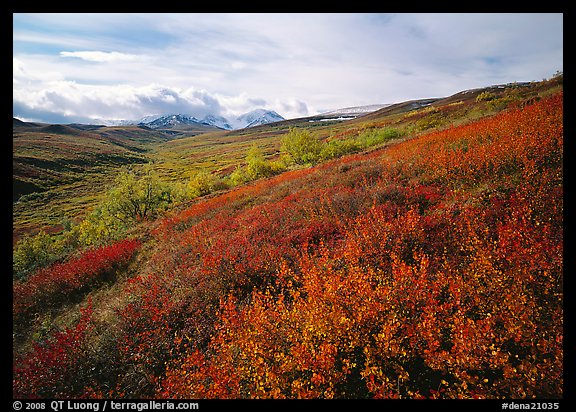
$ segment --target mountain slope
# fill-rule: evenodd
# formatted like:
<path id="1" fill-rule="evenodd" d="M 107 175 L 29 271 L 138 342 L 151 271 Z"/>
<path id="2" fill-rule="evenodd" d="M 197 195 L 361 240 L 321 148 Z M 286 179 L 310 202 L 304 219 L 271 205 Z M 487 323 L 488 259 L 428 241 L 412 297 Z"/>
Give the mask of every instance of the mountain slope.
<path id="1" fill-rule="evenodd" d="M 237 117 L 233 122 L 234 129 L 239 129 L 248 128 L 284 120 L 284 118 L 275 112 L 263 109 L 257 109 L 244 114 Z"/>
<path id="2" fill-rule="evenodd" d="M 373 105 L 356 106 L 343 108 L 327 112 L 322 113 L 318 116 L 326 117 L 351 116 L 357 117 L 369 113 L 374 112 L 383 108 L 392 105 L 390 104 L 371 104 Z"/>
<path id="3" fill-rule="evenodd" d="M 59 225 L 66 218 L 70 219 L 83 214 L 88 207 L 93 206 L 104 189 L 114 177 L 119 168 L 126 165 L 147 163 L 149 159 L 146 154 L 150 147 L 170 140 L 165 134 L 135 126 L 125 127 L 101 127 L 78 125 L 51 125 L 28 123 L 14 121 L 13 126 L 12 154 L 13 180 L 12 192 L 13 198 L 13 233 L 16 239 L 21 233 Z"/>
<path id="4" fill-rule="evenodd" d="M 209 124 L 203 122 L 192 116 L 187 115 L 183 114 L 174 114 L 170 115 L 165 115 L 156 117 L 152 120 L 145 122 L 138 123 L 152 129 L 173 129 L 184 130 L 192 126 L 196 128 L 206 126 L 212 126 Z"/>
<path id="5" fill-rule="evenodd" d="M 70 308 L 64 317 L 48 306 L 39 314 L 26 308 L 42 283 L 15 284 L 16 332 L 47 336 L 40 345 L 23 345 L 14 349 L 14 397 L 54 397 L 201 398 L 561 398 L 563 392 L 563 93 L 542 97 L 453 127 L 422 130 L 387 146 L 295 170 L 194 201 L 132 232 L 143 244 L 134 244 L 119 257 L 103 247 L 49 269 L 30 279 L 53 280 L 60 273 L 77 273 L 74 264 L 81 260 L 88 267 L 115 267 L 114 273 L 86 285 L 58 280 L 75 293 L 53 293 Z M 462 104 L 394 112 L 388 121 L 418 122 L 438 109 L 462 108 Z M 23 312 L 33 314 L 38 323 L 22 326 Z"/>
<path id="6" fill-rule="evenodd" d="M 201 123 L 223 129 L 227 130 L 231 130 L 233 128 L 232 127 L 227 119 L 221 116 L 211 115 L 207 115 L 202 119 Z"/>
<path id="7" fill-rule="evenodd" d="M 164 353 L 177 346 L 172 336 L 186 337 L 207 329 L 206 319 L 218 318 L 211 332 L 197 333 L 161 372 L 163 380 L 154 396 L 195 398 L 214 397 L 432 397 L 537 397 L 558 396 L 562 390 L 562 176 L 562 95 L 454 128 L 428 133 L 374 152 L 355 155 L 312 168 L 294 171 L 197 203 L 163 221 L 154 233 L 159 247 L 152 259 L 162 272 L 139 280 L 142 297 L 156 285 L 159 294 L 137 307 L 140 313 L 154 313 L 158 320 L 143 331 L 135 327 L 129 342 L 159 364 L 165 364 Z M 152 338 L 146 330 L 163 330 Z M 184 287 L 185 279 L 198 287 Z M 139 346 L 144 338 L 149 340 L 144 349 Z M 180 280 L 169 277 L 175 273 L 182 274 Z M 180 319 L 182 328 L 171 327 Z M 507 299 L 511 292 L 519 299 Z"/>
<path id="8" fill-rule="evenodd" d="M 306 129 L 322 140 L 339 140 L 380 128 L 395 128 L 410 136 L 427 130 L 466 122 L 492 114 L 509 105 L 526 104 L 558 85 L 537 82 L 529 85 L 502 85 L 461 92 L 445 98 L 427 99 L 398 103 L 347 121 L 320 122 L 314 117 L 284 120 L 255 127 L 226 131 L 205 125 L 182 125 L 182 129 L 152 129 L 145 125 L 125 127 L 104 127 L 96 125 L 70 125 L 62 126 L 14 121 L 14 201 L 24 194 L 33 194 L 31 198 L 15 205 L 14 232 L 37 231 L 41 226 L 50 231 L 52 226 L 60 224 L 62 215 L 78 216 L 84 213 L 82 207 L 95 204 L 104 184 L 114 179 L 105 177 L 107 172 L 117 172 L 119 165 L 153 161 L 153 168 L 167 181 L 188 180 L 197 170 L 206 170 L 220 177 L 226 177 L 245 161 L 246 152 L 255 144 L 262 149 L 268 161 L 278 159 L 282 136 L 292 128 Z M 492 93 L 494 97 L 491 101 L 475 102 L 482 91 Z M 27 133 L 28 142 L 24 146 L 16 142 Z M 51 129 L 57 132 L 68 130 L 71 134 L 48 133 Z M 67 140 L 75 150 L 64 149 Z M 152 122 L 161 116 L 152 116 L 145 120 Z M 98 172 L 93 175 L 85 173 L 91 170 Z"/>
<path id="9" fill-rule="evenodd" d="M 104 120 L 100 119 L 95 121 L 109 126 L 121 126 L 139 124 L 154 129 L 163 129 L 190 130 L 193 128 L 205 131 L 209 131 L 206 126 L 225 130 L 242 129 L 284 120 L 282 116 L 273 111 L 262 109 L 257 109 L 241 115 L 231 120 L 219 115 L 209 114 L 200 119 L 194 116 L 183 114 L 175 114 L 153 115 L 146 116 L 137 121 L 121 120 Z"/>

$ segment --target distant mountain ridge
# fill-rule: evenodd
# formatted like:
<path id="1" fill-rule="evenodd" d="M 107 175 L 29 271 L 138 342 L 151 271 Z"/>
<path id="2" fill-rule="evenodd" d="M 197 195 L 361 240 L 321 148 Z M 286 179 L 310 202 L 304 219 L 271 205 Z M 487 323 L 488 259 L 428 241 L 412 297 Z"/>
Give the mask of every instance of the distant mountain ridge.
<path id="1" fill-rule="evenodd" d="M 221 116 L 210 114 L 201 119 L 190 115 L 180 113 L 176 114 L 153 115 L 149 115 L 137 120 L 115 120 L 95 119 L 96 122 L 109 126 L 119 126 L 136 125 L 145 126 L 152 129 L 163 129 L 184 128 L 190 125 L 201 125 L 214 127 L 226 130 L 234 130 L 252 127 L 269 123 L 285 120 L 283 117 L 274 111 L 263 109 L 256 109 L 239 116 L 233 119 L 227 119 Z"/>
<path id="2" fill-rule="evenodd" d="M 244 114 L 236 118 L 234 124 L 236 129 L 247 128 L 256 126 L 275 122 L 285 120 L 284 118 L 274 111 L 267 110 L 263 109 L 257 109 L 250 112 Z"/>
<path id="3" fill-rule="evenodd" d="M 354 116 L 356 117 L 365 114 L 373 112 L 389 106 L 392 104 L 372 104 L 370 105 L 359 106 L 349 107 L 343 108 L 327 112 L 321 113 L 320 116 L 344 116 L 342 115 L 349 116 Z"/>

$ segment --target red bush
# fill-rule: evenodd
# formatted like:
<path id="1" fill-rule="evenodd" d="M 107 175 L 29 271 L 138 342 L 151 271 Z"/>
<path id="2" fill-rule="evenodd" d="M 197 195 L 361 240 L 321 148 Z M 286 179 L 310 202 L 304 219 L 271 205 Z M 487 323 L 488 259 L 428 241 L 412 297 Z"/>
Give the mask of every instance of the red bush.
<path id="1" fill-rule="evenodd" d="M 159 223 L 153 234 L 157 243 L 146 270 L 122 286 L 122 304 L 116 307 L 114 382 L 80 379 L 91 395 L 114 392 L 115 396 L 254 398 L 556 398 L 562 396 L 563 328 L 563 219 L 562 184 L 563 106 L 562 93 L 476 122 L 431 133 L 365 154 L 356 154 L 312 168 L 280 175 L 197 203 Z M 76 292 L 108 272 L 110 265 L 93 263 L 80 274 L 62 264 L 22 285 L 15 285 L 15 313 L 33 310 L 36 298 L 55 299 L 58 288 Z M 30 379 L 39 396 L 80 394 L 76 386 L 68 392 L 59 385 L 72 377 L 49 363 L 47 376 Z M 21 378 L 33 367 L 19 359 L 14 391 L 25 395 L 32 391 Z M 60 343 L 49 343 L 51 353 L 71 351 L 85 361 L 65 339 Z M 125 258 L 103 258 L 103 262 L 128 260 L 128 252 Z"/>
<path id="2" fill-rule="evenodd" d="M 428 398 L 492 397 L 560 397 L 562 393 L 562 93 L 521 110 L 513 110 L 471 124 L 429 134 L 381 151 L 383 166 L 379 178 L 359 180 L 346 201 L 343 190 L 319 189 L 323 183 L 302 183 L 302 187 L 316 188 L 308 197 L 297 191 L 298 203 L 278 210 L 282 202 L 265 204 L 267 217 L 257 231 L 243 232 L 248 239 L 226 247 L 226 242 L 214 242 L 222 256 L 240 246 L 245 252 L 256 246 L 261 233 L 274 234 L 274 221 L 290 222 L 289 236 L 271 238 L 277 244 L 300 246 L 300 254 L 284 253 L 276 264 L 275 283 L 254 290 L 248 299 L 238 300 L 233 294 L 222 304 L 216 331 L 207 349 L 192 347 L 169 364 L 157 395 L 165 397 L 269 397 L 274 398 L 341 397 Z M 334 178 L 335 164 L 346 164 L 346 172 L 365 169 L 361 155 L 318 168 L 328 175 L 318 177 L 320 182 Z M 311 224 L 299 235 L 301 219 L 314 222 L 338 221 L 337 232 L 315 229 Z M 222 221 L 213 235 L 216 240 L 226 228 L 243 233 L 233 218 Z M 246 253 L 231 262 L 230 273 L 255 261 Z M 322 246 L 336 236 L 342 239 L 328 247 Z M 318 246 L 308 248 L 310 238 Z M 365 162 L 376 161 L 372 154 Z"/>
<path id="3" fill-rule="evenodd" d="M 98 282 L 106 280 L 108 276 L 113 276 L 115 269 L 128 263 L 136 250 L 140 247 L 141 241 L 134 239 L 126 239 L 110 245 L 87 250 L 63 263 L 57 263 L 39 270 L 24 282 L 15 282 L 13 286 L 13 312 L 15 316 L 22 316 L 33 312 L 48 305 L 55 305 L 67 301 L 72 293 L 81 293 L 90 288 Z"/>
<path id="4" fill-rule="evenodd" d="M 15 356 L 13 370 L 13 398 L 51 398 L 80 396 L 85 392 L 85 388 L 91 383 L 89 376 L 91 367 L 86 361 L 89 357 L 90 345 L 88 338 L 92 329 L 91 319 L 93 311 L 90 303 L 87 308 L 82 310 L 80 319 L 75 326 L 53 334 L 46 341 L 34 343 L 32 349 L 26 353 Z"/>

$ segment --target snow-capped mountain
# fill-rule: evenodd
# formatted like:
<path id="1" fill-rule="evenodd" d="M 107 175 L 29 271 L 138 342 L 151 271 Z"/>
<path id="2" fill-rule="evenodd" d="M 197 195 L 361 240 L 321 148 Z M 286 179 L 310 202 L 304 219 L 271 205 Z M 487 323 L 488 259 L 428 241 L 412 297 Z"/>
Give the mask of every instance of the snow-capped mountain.
<path id="1" fill-rule="evenodd" d="M 163 116 L 160 114 L 151 114 L 153 115 L 148 115 L 143 117 L 139 120 L 134 122 L 136 124 L 146 124 L 151 122 Z"/>
<path id="2" fill-rule="evenodd" d="M 198 125 L 211 126 L 227 130 L 241 129 L 284 120 L 284 118 L 277 113 L 273 111 L 262 109 L 257 109 L 239 116 L 233 119 L 229 120 L 221 116 L 210 114 L 201 119 L 185 114 L 149 115 L 144 117 L 139 120 L 114 120 L 96 119 L 94 122 L 100 125 L 113 126 L 141 125 L 154 129 L 168 129 L 188 126 L 189 125 Z"/>
<path id="3" fill-rule="evenodd" d="M 274 111 L 267 110 L 263 109 L 257 109 L 239 116 L 232 122 L 234 129 L 239 129 L 252 127 L 265 124 L 280 121 L 285 119 Z"/>
<path id="4" fill-rule="evenodd" d="M 356 118 L 392 105 L 393 104 L 373 104 L 371 105 L 348 107 L 326 112 L 321 113 L 315 116 L 312 116 L 309 122 L 328 121 L 342 121 L 354 119 Z"/>
<path id="5" fill-rule="evenodd" d="M 196 118 L 192 116 L 181 114 L 173 114 L 171 115 L 167 115 L 161 116 L 151 121 L 139 123 L 140 125 L 144 125 L 153 129 L 173 128 L 177 126 L 186 125 L 194 125 L 201 124 L 201 121 Z"/>
<path id="6" fill-rule="evenodd" d="M 128 126 L 133 125 L 139 123 L 138 121 L 128 120 L 105 119 L 103 119 L 97 118 L 92 120 L 93 121 L 89 123 L 93 125 L 115 126 Z"/>
<path id="7" fill-rule="evenodd" d="M 233 129 L 228 120 L 225 118 L 221 116 L 213 115 L 207 115 L 202 119 L 201 123 L 206 125 L 213 126 L 217 127 L 222 129 L 231 130 Z"/>

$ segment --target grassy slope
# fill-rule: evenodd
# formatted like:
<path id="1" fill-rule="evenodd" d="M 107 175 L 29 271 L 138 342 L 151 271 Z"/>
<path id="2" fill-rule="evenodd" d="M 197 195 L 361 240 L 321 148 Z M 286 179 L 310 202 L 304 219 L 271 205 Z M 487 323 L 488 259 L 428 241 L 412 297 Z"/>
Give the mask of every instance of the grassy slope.
<path id="1" fill-rule="evenodd" d="M 561 97 L 463 126 L 430 133 L 380 149 L 279 176 L 200 202 L 163 222 L 155 232 L 158 245 L 149 262 L 155 271 L 137 281 L 142 294 L 160 284 L 155 300 L 139 304 L 139 312 L 154 313 L 156 320 L 145 328 L 135 327 L 127 346 L 139 348 L 154 365 L 171 365 L 154 371 L 165 377 L 155 396 L 214 397 L 444 397 L 557 397 L 561 390 L 562 242 L 562 112 Z M 163 331 L 150 339 L 147 329 Z M 532 336 L 544 337 L 536 343 Z"/>
<path id="2" fill-rule="evenodd" d="M 322 316 L 341 303 L 324 294 L 318 298 L 329 306 L 316 306 L 317 315 L 303 318 L 292 312 L 278 312 L 284 305 L 273 297 L 259 296 L 283 274 L 312 291 L 330 293 L 336 285 L 322 278 L 320 287 L 296 276 L 301 273 L 316 281 L 327 268 L 338 278 L 343 276 L 342 267 L 379 275 L 393 269 L 385 264 L 393 262 L 398 275 L 423 275 L 424 260 L 431 274 L 425 287 L 440 287 L 432 282 L 444 271 L 454 282 L 441 287 L 466 287 L 462 295 L 471 302 L 465 313 L 456 313 L 456 320 L 469 316 L 481 326 L 488 310 L 519 314 L 518 325 L 503 319 L 508 335 L 493 342 L 477 336 L 481 344 L 497 343 L 499 348 L 522 356 L 522 362 L 507 366 L 533 368 L 511 379 L 509 388 L 501 375 L 513 373 L 496 363 L 459 341 L 462 352 L 449 359 L 443 346 L 420 358 L 417 351 L 430 338 L 423 334 L 416 335 L 396 365 L 371 365 L 381 373 L 363 390 L 383 397 L 395 390 L 403 370 L 415 373 L 422 367 L 412 363 L 425 361 L 428 374 L 424 381 L 403 384 L 401 395 L 408 396 L 408 390 L 439 388 L 439 375 L 451 385 L 451 396 L 472 394 L 460 385 L 464 381 L 477 387 L 479 395 L 503 393 L 522 398 L 522 389 L 557 395 L 558 357 L 549 357 L 557 347 L 557 323 L 535 325 L 533 321 L 558 316 L 556 302 L 546 298 L 558 288 L 558 271 L 558 227 L 561 223 L 557 196 L 562 172 L 558 163 L 558 141 L 537 140 L 538 132 L 516 146 L 503 135 L 493 146 L 482 130 L 471 126 L 469 134 L 431 134 L 369 153 L 350 156 L 312 168 L 296 170 L 198 201 L 158 223 L 151 240 L 144 245 L 136 263 L 112 285 L 90 292 L 95 310 L 92 320 L 97 330 L 87 334 L 91 355 L 79 355 L 69 348 L 83 362 L 99 365 L 89 376 L 62 377 L 57 366 L 47 372 L 56 379 L 72 379 L 92 385 L 91 378 L 106 385 L 93 389 L 105 396 L 104 388 L 118 388 L 113 396 L 188 396 L 207 396 L 198 383 L 207 377 L 218 384 L 221 396 L 250 396 L 247 392 L 236 393 L 217 379 L 228 376 L 233 370 L 217 369 L 229 361 L 217 358 L 240 348 L 245 352 L 244 360 L 259 369 L 258 352 L 250 352 L 254 341 L 265 346 L 272 335 L 250 328 L 251 321 L 264 330 L 274 330 L 265 318 L 280 319 L 285 327 L 299 325 L 314 328 L 316 319 L 331 320 Z M 218 136 L 209 135 L 166 143 L 155 154 L 158 164 L 165 160 L 167 174 L 194 164 L 186 155 L 197 156 L 196 162 L 215 160 L 216 168 L 238 159 L 250 143 L 243 140 L 249 137 L 275 148 L 284 125 L 265 128 Z M 413 127 L 414 134 L 423 132 L 430 123 L 417 121 L 433 115 L 444 120 L 429 129 L 440 128 L 490 114 L 484 105 L 456 100 L 408 115 L 404 109 L 318 128 L 325 136 L 343 135 L 375 125 Z M 529 276 L 540 253 L 546 263 L 544 280 L 531 280 L 535 285 L 518 283 L 519 306 L 510 306 L 499 292 L 496 275 L 508 266 L 511 255 L 518 268 L 511 276 Z M 204 362 L 211 366 L 199 376 L 190 351 L 196 347 L 206 348 L 216 325 L 221 332 Z M 221 302 L 230 293 L 244 303 L 229 309 L 228 318 L 218 318 Z M 72 325 L 79 314 L 73 304 L 51 323 Z M 495 248 L 492 233 L 484 234 L 481 229 L 490 220 L 499 219 L 498 235 L 502 243 Z M 356 318 L 354 326 L 363 333 L 386 317 L 367 315 L 368 323 Z M 527 331 L 540 327 L 545 342 L 536 349 L 530 334 L 521 335 L 523 321 Z M 476 355 L 487 361 L 488 375 L 466 367 Z M 330 340 L 342 336 L 359 338 L 336 325 L 331 325 Z M 531 287 L 537 287 L 544 309 L 533 306 L 529 299 Z M 422 296 L 407 277 L 398 292 Z M 377 387 L 383 370 L 394 377 L 394 385 Z M 336 387 L 342 393 L 368 394 L 348 386 L 357 377 Z M 192 387 L 172 372 L 188 369 L 190 379 L 198 378 Z M 410 330 L 430 330 L 425 318 L 415 318 Z M 458 362 L 447 372 L 433 359 L 441 357 Z M 258 377 L 245 369 L 238 369 L 245 386 Z M 284 376 L 288 383 L 307 374 L 297 368 Z M 520 237 L 516 233 L 534 233 L 535 225 L 545 225 L 538 238 Z M 436 314 L 439 320 L 454 317 L 451 300 L 443 313 Z M 529 121 L 514 127 L 537 131 L 540 123 Z M 222 138 L 221 151 L 211 152 L 211 139 Z M 367 296 L 351 284 L 350 298 Z M 479 289 L 490 299 L 476 302 L 475 291 Z M 547 173 L 544 181 L 532 170 L 536 165 Z M 481 125 L 496 134 L 498 124 L 486 122 Z M 434 290 L 434 299 L 446 299 L 442 288 Z M 324 244 L 341 255 L 337 258 L 321 248 Z M 543 350 L 541 358 L 529 357 L 530 350 Z M 313 301 L 297 303 L 301 309 L 310 310 Z M 453 372 L 476 375 L 477 383 Z M 46 329 L 41 316 L 33 330 Z M 482 278 L 466 280 L 464 275 L 475 272 Z M 490 263 L 489 253 L 498 253 L 497 264 Z M 467 326 L 457 322 L 443 326 L 457 329 Z M 372 356 L 382 356 L 378 348 L 372 347 Z M 532 155 L 545 162 L 530 164 Z M 264 301 L 264 309 L 250 304 Z M 296 360 L 286 363 L 285 367 L 294 367 Z M 239 336 L 227 335 L 227 327 Z M 262 396 L 274 396 L 263 388 Z M 449 239 L 445 245 L 434 239 Z M 449 230 L 454 221 L 459 229 Z M 425 234 L 434 229 L 432 239 Z M 347 356 L 362 356 L 344 351 Z"/>
<path id="3" fill-rule="evenodd" d="M 294 119 L 244 130 L 225 132 L 209 132 L 186 137 L 206 130 L 182 131 L 172 135 L 136 127 L 120 127 L 88 128 L 80 126 L 46 125 L 15 122 L 13 136 L 13 197 L 17 198 L 24 194 L 32 194 L 15 203 L 13 216 L 14 226 L 13 238 L 17 239 L 21 233 L 35 232 L 41 228 L 50 231 L 60 230 L 62 221 L 79 217 L 98 202 L 111 181 L 111 177 L 122 165 L 152 162 L 162 177 L 169 181 L 187 180 L 195 170 L 202 168 L 222 176 L 231 173 L 237 165 L 242 163 L 251 144 L 257 144 L 270 159 L 278 155 L 282 135 L 292 127 L 309 129 L 322 139 L 336 139 L 354 135 L 368 128 L 381 127 L 393 127 L 405 130 L 411 136 L 432 128 L 440 128 L 473 120 L 495 113 L 485 103 L 477 104 L 475 98 L 481 92 L 487 90 L 500 96 L 506 93 L 506 88 L 492 87 L 458 94 L 442 99 L 423 99 L 423 101 L 434 100 L 429 106 L 418 108 L 413 104 L 419 101 L 403 102 L 353 120 L 341 122 L 309 122 L 315 118 Z M 545 93 L 552 85 L 540 83 L 518 89 L 518 101 Z"/>
<path id="4" fill-rule="evenodd" d="M 392 127 L 405 130 L 410 136 L 432 128 L 437 129 L 472 121 L 496 113 L 485 102 L 477 103 L 475 98 L 484 91 L 493 92 L 496 98 L 502 97 L 511 90 L 516 89 L 515 99 L 517 103 L 534 97 L 544 95 L 557 86 L 536 83 L 529 86 L 516 88 L 511 85 L 504 87 L 489 87 L 456 94 L 447 98 L 425 99 L 399 103 L 358 118 L 346 121 L 312 121 L 320 117 L 314 117 L 288 120 L 275 123 L 237 131 L 210 133 L 170 141 L 157 146 L 151 155 L 158 169 L 169 179 L 187 178 L 192 171 L 199 168 L 206 168 L 221 175 L 227 174 L 237 165 L 242 163 L 249 147 L 254 144 L 262 148 L 269 158 L 275 157 L 279 151 L 282 136 L 292 128 L 306 128 L 322 139 L 338 139 L 357 134 L 366 129 L 384 127 Z M 419 104 L 433 102 L 423 107 Z"/>
<path id="5" fill-rule="evenodd" d="M 23 124 L 15 122 L 13 129 L 13 208 L 14 236 L 27 231 L 35 231 L 42 227 L 56 229 L 66 218 L 71 219 L 80 216 L 89 208 L 96 204 L 118 168 L 124 165 L 145 163 L 149 161 L 146 153 L 151 145 L 166 141 L 167 137 L 159 133 L 136 127 L 115 127 L 89 128 L 77 126 Z"/>

